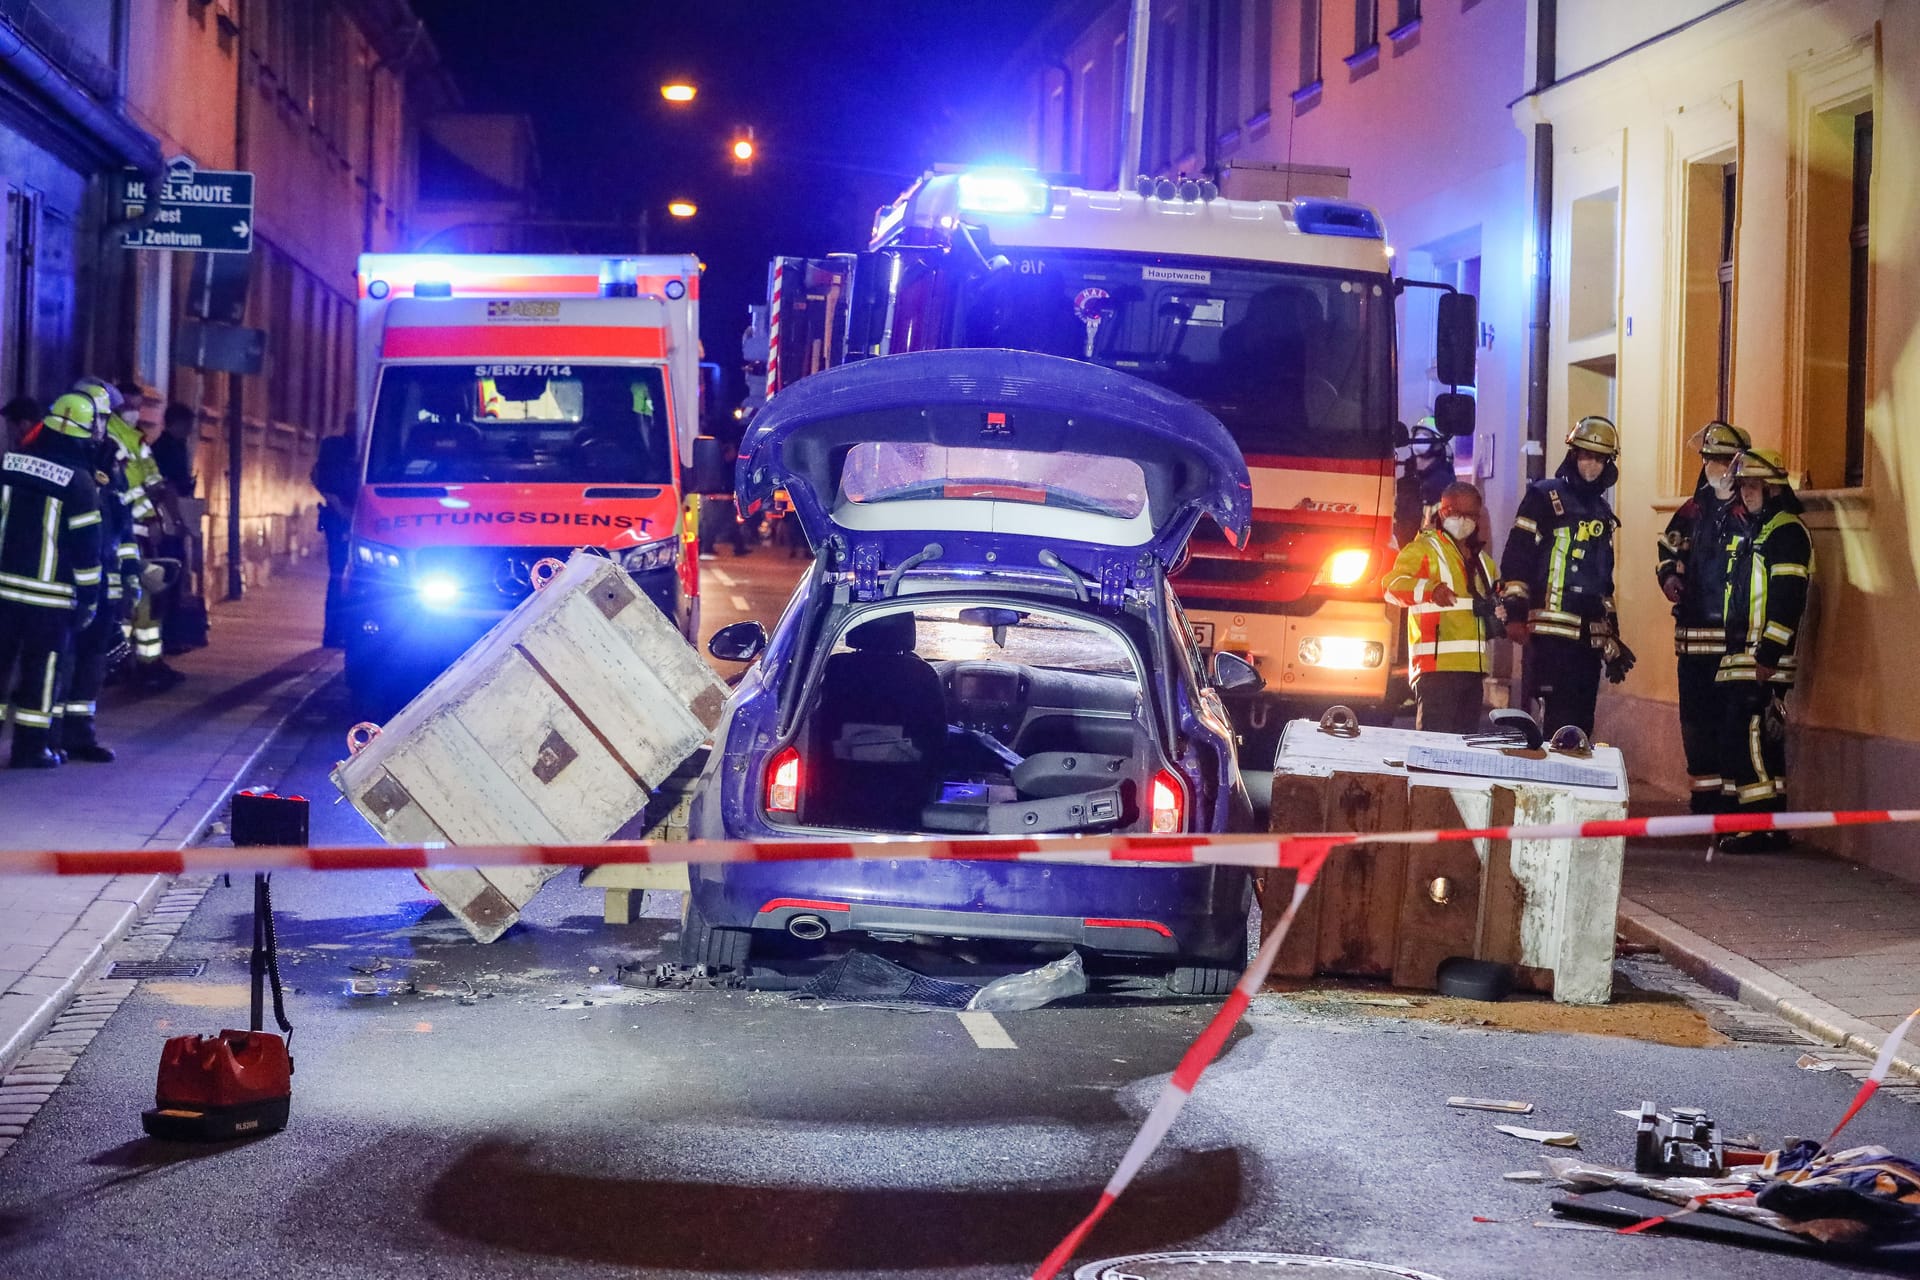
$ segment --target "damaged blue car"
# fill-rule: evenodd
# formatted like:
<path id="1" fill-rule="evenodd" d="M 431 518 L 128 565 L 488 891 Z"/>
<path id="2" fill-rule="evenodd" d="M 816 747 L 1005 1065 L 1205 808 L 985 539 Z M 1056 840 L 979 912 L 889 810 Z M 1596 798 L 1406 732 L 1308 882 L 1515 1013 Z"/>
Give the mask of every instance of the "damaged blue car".
<path id="1" fill-rule="evenodd" d="M 756 419 L 743 442 L 736 481 L 743 512 L 785 490 L 816 556 L 771 634 L 752 621 L 718 631 L 709 648 L 719 658 L 753 662 L 730 698 L 691 806 L 691 835 L 716 839 L 1215 832 L 1246 829 L 1254 822 L 1220 691 L 1257 686 L 1259 675 L 1232 653 L 1206 660 L 1166 578 L 1203 516 L 1241 543 L 1252 517 L 1247 466 L 1222 424 L 1190 401 L 1115 371 L 1052 356 L 999 350 L 949 350 L 871 358 L 812 376 L 781 392 Z M 1244 963 L 1251 880 L 1239 869 L 1166 865 L 1066 865 L 899 859 L 694 867 L 681 952 L 684 962 L 743 970 L 756 936 L 1010 939 L 1162 961 L 1176 992 L 1222 994 Z"/>

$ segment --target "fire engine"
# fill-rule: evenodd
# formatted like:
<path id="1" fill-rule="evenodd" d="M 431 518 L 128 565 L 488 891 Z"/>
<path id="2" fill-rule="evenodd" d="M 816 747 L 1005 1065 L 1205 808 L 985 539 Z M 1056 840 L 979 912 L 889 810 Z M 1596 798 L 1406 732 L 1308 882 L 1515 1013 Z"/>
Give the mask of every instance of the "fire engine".
<path id="1" fill-rule="evenodd" d="M 357 700 L 379 706 L 420 687 L 531 592 L 547 566 L 586 546 L 617 560 L 690 639 L 698 630 L 697 492 L 727 489 L 716 441 L 698 434 L 700 386 L 697 310 L 701 265 L 693 256 L 363 255 L 358 270 L 357 494 L 353 512 L 345 604 L 347 676 Z"/>
<path id="2" fill-rule="evenodd" d="M 1445 286 L 1395 278 L 1384 228 L 1371 209 L 1342 199 L 1242 200 L 1215 198 L 1210 184 L 1146 182 L 1142 193 L 1064 188 L 1023 172 L 962 172 L 929 174 L 877 214 L 865 253 L 774 260 L 769 277 L 767 394 L 819 368 L 866 356 L 944 347 L 1005 347 L 1063 355 L 1123 370 L 1193 399 L 1224 422 L 1249 464 L 1254 512 L 1252 537 L 1238 548 L 1210 528 L 1196 536 L 1175 581 L 1201 646 L 1245 656 L 1265 677 L 1265 690 L 1238 709 L 1258 728 L 1275 702 L 1388 712 L 1398 617 L 1383 601 L 1378 582 L 1392 561 L 1396 424 L 1395 303 L 1407 287 L 1439 288 L 1437 378 L 1451 387 L 1432 407 L 1441 429 L 1462 436 L 1473 431 L 1472 364 L 1477 327 L 1476 301 Z"/>

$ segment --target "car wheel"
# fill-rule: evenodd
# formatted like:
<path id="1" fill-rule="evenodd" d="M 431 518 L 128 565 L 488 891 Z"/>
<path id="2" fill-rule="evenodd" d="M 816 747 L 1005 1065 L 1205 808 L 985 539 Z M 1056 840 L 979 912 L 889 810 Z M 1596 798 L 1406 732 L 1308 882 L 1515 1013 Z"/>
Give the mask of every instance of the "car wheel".
<path id="1" fill-rule="evenodd" d="M 1167 985 L 1171 992 L 1178 995 L 1205 996 L 1225 995 L 1232 990 L 1241 973 L 1239 969 L 1219 965 L 1200 963 L 1179 964 L 1168 974 Z"/>
<path id="2" fill-rule="evenodd" d="M 686 898 L 687 908 L 681 934 L 681 964 L 689 967 L 703 964 L 714 970 L 730 970 L 744 974 L 752 939 L 751 930 L 716 926 L 710 924 L 698 907 L 690 890 Z"/>

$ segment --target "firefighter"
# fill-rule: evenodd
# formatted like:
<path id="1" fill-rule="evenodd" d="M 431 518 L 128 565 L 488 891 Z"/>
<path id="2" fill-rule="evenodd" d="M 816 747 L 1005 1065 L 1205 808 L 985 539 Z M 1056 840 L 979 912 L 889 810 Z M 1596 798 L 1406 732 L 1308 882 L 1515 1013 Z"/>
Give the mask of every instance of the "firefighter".
<path id="1" fill-rule="evenodd" d="M 1733 462 L 1751 443 L 1745 431 L 1718 420 L 1708 423 L 1696 437 L 1702 465 L 1692 497 L 1674 513 L 1659 541 L 1656 574 L 1661 589 L 1674 608 L 1680 730 L 1690 785 L 1690 808 L 1696 814 L 1718 812 L 1722 806 L 1719 746 L 1724 697 L 1716 676 L 1727 645 L 1723 612 L 1730 538 L 1742 523 L 1741 510 L 1734 497 Z"/>
<path id="2" fill-rule="evenodd" d="M 1407 640 L 1416 706 L 1416 728 L 1422 731 L 1467 734 L 1478 726 L 1482 709 L 1488 624 L 1504 616 L 1494 596 L 1498 573 L 1479 528 L 1485 512 L 1479 489 L 1457 480 L 1442 490 L 1433 520 L 1400 552 L 1384 583 L 1387 602 L 1407 609 Z"/>
<path id="3" fill-rule="evenodd" d="M 67 395 L 56 400 L 41 423 L 0 462 L 0 691 L 12 681 L 13 736 L 9 764 L 14 768 L 55 768 L 61 761 L 49 742 L 60 696 L 59 679 L 75 628 L 92 622 L 101 588 L 100 516 L 91 449 L 103 428 L 86 397 Z"/>
<path id="4" fill-rule="evenodd" d="M 1797 672 L 1796 644 L 1814 570 L 1814 549 L 1781 455 L 1770 449 L 1751 449 L 1736 457 L 1732 469 L 1743 528 L 1728 552 L 1724 605 L 1726 653 L 1720 660 L 1717 680 L 1725 691 L 1720 748 L 1723 809 L 1740 814 L 1780 811 L 1786 807 L 1785 699 Z M 1785 850 L 1789 842 L 1785 832 L 1755 831 L 1720 836 L 1716 847 L 1728 854 Z"/>
<path id="5" fill-rule="evenodd" d="M 104 412 L 107 434 L 116 447 L 118 463 L 125 475 L 127 495 L 133 510 L 133 539 L 141 554 L 140 569 L 134 576 L 138 586 L 130 582 L 121 606 L 131 614 L 126 620 L 133 651 L 132 683 L 141 688 L 158 691 L 171 687 L 184 677 L 164 661 L 159 621 L 155 615 L 154 592 L 158 572 L 150 573 L 147 554 L 164 521 L 158 504 L 165 483 L 140 432 L 120 415 L 126 399 L 119 388 L 101 378 L 88 377 L 76 384 L 75 390 L 91 398 L 97 414 Z"/>
<path id="6" fill-rule="evenodd" d="M 65 759 L 108 764 L 116 758 L 113 750 L 99 741 L 97 727 L 97 700 L 108 671 L 131 654 L 131 646 L 122 629 L 143 589 L 139 549 L 134 540 L 134 505 L 117 443 L 109 437 L 94 445 L 94 473 L 101 509 L 102 603 L 91 623 L 76 630 L 69 671 L 62 681 L 65 689 L 54 736 L 55 748 Z"/>
<path id="7" fill-rule="evenodd" d="M 1618 479 L 1619 436 L 1614 423 L 1601 415 L 1582 417 L 1566 435 L 1567 452 L 1554 477 L 1531 483 L 1521 501 L 1501 558 L 1499 595 L 1505 608 L 1507 637 L 1517 644 L 1531 646 L 1525 675 L 1529 693 L 1543 701 L 1542 725 L 1551 732 L 1569 724 L 1592 736 L 1600 675 L 1618 684 L 1633 664 L 1634 656 L 1620 639 L 1613 599 L 1614 542 L 1618 521 L 1604 495 Z"/>
<path id="8" fill-rule="evenodd" d="M 1402 547 L 1410 544 L 1421 529 L 1430 525 L 1443 491 L 1455 480 L 1451 443 L 1439 430 L 1432 415 L 1420 419 L 1395 450 L 1396 475 L 1395 494 L 1395 541 Z"/>

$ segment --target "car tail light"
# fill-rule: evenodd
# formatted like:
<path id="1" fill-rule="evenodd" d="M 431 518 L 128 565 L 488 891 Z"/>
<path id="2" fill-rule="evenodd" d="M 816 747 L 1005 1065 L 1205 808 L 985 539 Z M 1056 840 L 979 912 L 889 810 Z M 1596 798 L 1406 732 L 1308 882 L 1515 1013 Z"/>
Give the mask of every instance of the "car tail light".
<path id="1" fill-rule="evenodd" d="M 774 755 L 768 766 L 765 805 L 768 812 L 796 813 L 801 780 L 801 764 L 799 752 L 795 747 L 789 746 Z"/>
<path id="2" fill-rule="evenodd" d="M 1351 587 L 1361 582 L 1371 566 L 1372 552 L 1364 548 L 1346 548 L 1335 552 L 1327 558 L 1315 579 L 1315 586 Z"/>
<path id="3" fill-rule="evenodd" d="M 1184 790 L 1175 775 L 1164 769 L 1154 776 L 1149 787 L 1151 823 L 1150 831 L 1157 834 L 1181 832 L 1184 828 Z"/>

